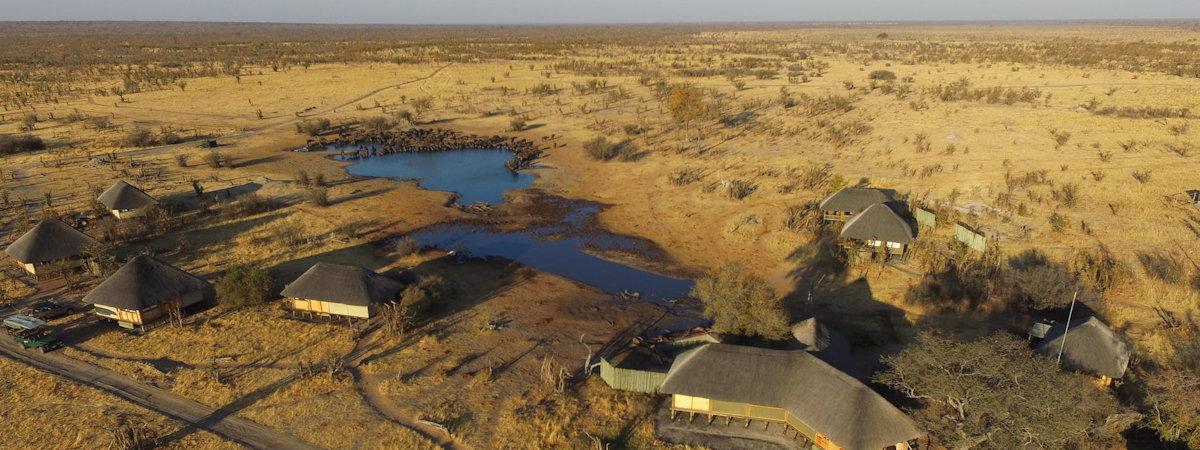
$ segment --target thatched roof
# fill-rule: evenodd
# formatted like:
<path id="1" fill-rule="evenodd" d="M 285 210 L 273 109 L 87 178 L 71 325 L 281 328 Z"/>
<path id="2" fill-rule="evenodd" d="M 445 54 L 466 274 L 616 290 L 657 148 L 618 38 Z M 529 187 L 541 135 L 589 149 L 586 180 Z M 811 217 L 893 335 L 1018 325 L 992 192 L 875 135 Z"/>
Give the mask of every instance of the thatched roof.
<path id="1" fill-rule="evenodd" d="M 673 364 L 661 388 L 664 393 L 693 396 L 717 400 L 783 408 L 805 424 L 827 437 L 834 443 L 847 450 L 876 450 L 898 443 L 920 438 L 923 434 L 909 417 L 864 384 L 806 352 L 765 349 L 725 344 L 707 344 L 680 355 Z"/>
<path id="2" fill-rule="evenodd" d="M 845 222 L 842 228 L 840 235 L 844 238 L 863 240 L 879 240 L 907 244 L 913 240 L 913 234 L 909 224 L 885 204 L 879 203 L 868 207 Z"/>
<path id="3" fill-rule="evenodd" d="M 129 310 L 142 310 L 180 297 L 193 292 L 209 290 L 210 286 L 204 280 L 150 256 L 142 255 L 132 259 L 85 296 L 83 300 L 87 303 Z"/>
<path id="4" fill-rule="evenodd" d="M 1120 336 L 1097 318 L 1091 317 L 1085 321 L 1071 325 L 1065 335 L 1066 345 L 1063 348 L 1064 326 L 1054 326 L 1044 340 L 1037 346 L 1036 351 L 1041 354 L 1056 358 L 1062 347 L 1062 364 L 1071 369 L 1117 379 L 1122 378 L 1128 366 L 1131 351 L 1128 343 Z"/>
<path id="5" fill-rule="evenodd" d="M 793 325 L 792 333 L 801 349 L 814 355 L 843 372 L 852 373 L 854 372 L 849 343 L 847 339 L 835 331 L 826 326 L 815 318 L 809 318 Z"/>
<path id="6" fill-rule="evenodd" d="M 890 191 L 880 189 L 868 188 L 844 188 L 826 197 L 820 204 L 819 207 L 822 211 L 841 211 L 856 214 L 862 211 L 868 207 L 875 204 L 888 202 L 892 200 L 892 196 Z"/>
<path id="7" fill-rule="evenodd" d="M 403 286 L 400 282 L 357 266 L 322 263 L 317 263 L 294 281 L 286 286 L 281 294 L 285 297 L 317 300 L 359 306 L 364 306 L 394 299 Z"/>
<path id="8" fill-rule="evenodd" d="M 58 219 L 42 220 L 5 249 L 6 253 L 22 263 L 36 264 L 81 256 L 88 245 L 98 244 L 99 242 Z"/>
<path id="9" fill-rule="evenodd" d="M 99 196 L 97 200 L 110 210 L 132 210 L 152 205 L 157 203 L 155 199 L 137 188 L 122 180 L 118 180 L 117 182 Z"/>

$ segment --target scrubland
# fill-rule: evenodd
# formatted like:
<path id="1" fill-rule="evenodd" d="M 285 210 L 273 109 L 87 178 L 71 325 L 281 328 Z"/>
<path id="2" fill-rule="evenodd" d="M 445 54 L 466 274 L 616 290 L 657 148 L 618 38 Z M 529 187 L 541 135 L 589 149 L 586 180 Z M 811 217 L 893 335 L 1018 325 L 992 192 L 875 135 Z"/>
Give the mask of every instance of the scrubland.
<path id="1" fill-rule="evenodd" d="M 403 334 L 281 318 L 273 304 L 244 310 L 222 305 L 139 336 L 105 328 L 63 352 L 217 407 L 237 405 L 239 414 L 326 447 L 434 444 L 411 429 L 422 418 L 448 427 L 433 439 L 480 446 L 589 446 L 594 441 L 654 447 L 645 417 L 654 399 L 611 392 L 592 378 L 559 390 L 558 368 L 574 371 L 593 346 L 597 348 L 656 307 L 620 304 L 588 287 L 525 268 L 462 270 L 437 262 L 438 252 L 397 253 L 381 240 L 473 214 L 445 206 L 450 194 L 420 190 L 414 182 L 352 178 L 324 154 L 291 152 L 312 138 L 301 125 L 315 119 L 369 127 L 440 127 L 475 133 L 518 135 L 545 146 L 534 187 L 543 192 L 602 203 L 601 225 L 612 232 L 647 239 L 666 252 L 655 264 L 665 272 L 698 275 L 734 260 L 771 282 L 794 316 L 819 315 L 851 338 L 861 364 L 870 367 L 925 327 L 975 337 L 1003 329 L 1020 332 L 1038 312 L 1020 302 L 1009 280 L 1022 254 L 1062 266 L 1082 289 L 1084 304 L 1134 341 L 1134 384 L 1154 377 L 1152 367 L 1186 365 L 1177 342 L 1195 338 L 1192 321 L 1200 285 L 1200 207 L 1188 203 L 1185 191 L 1200 188 L 1195 107 L 1200 99 L 1200 31 L 1192 23 L 856 26 L 748 26 L 435 28 L 200 25 L 148 25 L 140 35 L 88 24 L 86 39 L 48 24 L 5 25 L 0 33 L 20 43 L 0 51 L 0 134 L 39 137 L 44 149 L 0 145 L 4 243 L 29 226 L 30 219 L 93 210 L 92 198 L 116 179 L 125 179 L 175 206 L 171 216 L 144 229 L 98 221 L 87 232 L 111 236 L 120 258 L 146 251 L 213 280 L 234 263 L 268 268 L 280 286 L 317 261 L 348 262 L 378 269 L 442 274 L 460 289 L 455 303 Z M 939 226 L 921 231 L 910 258 L 886 265 L 831 260 L 829 232 L 813 226 L 810 205 L 838 188 L 854 185 L 893 188 L 912 206 L 936 211 Z M 978 256 L 953 245 L 955 221 L 986 231 L 993 249 Z M 201 194 L 253 185 L 251 200 L 209 200 Z M 519 220 L 529 213 L 514 205 L 492 217 Z M 78 298 L 95 279 L 65 287 L 65 296 Z M 217 149 L 197 148 L 201 136 L 218 140 Z M 491 329 L 497 316 L 512 320 L 505 329 Z M 229 46 L 223 37 L 234 30 L 244 33 Z M 28 294 L 13 283 L 10 299 Z"/>

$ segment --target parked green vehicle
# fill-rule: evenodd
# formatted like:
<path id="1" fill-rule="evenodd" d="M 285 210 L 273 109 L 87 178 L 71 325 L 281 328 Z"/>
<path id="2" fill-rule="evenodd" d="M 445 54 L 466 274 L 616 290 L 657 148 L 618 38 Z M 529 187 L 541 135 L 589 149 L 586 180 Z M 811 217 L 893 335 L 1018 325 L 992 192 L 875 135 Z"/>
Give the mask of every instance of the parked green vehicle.
<path id="1" fill-rule="evenodd" d="M 43 353 L 49 352 L 62 346 L 61 341 L 51 335 L 50 330 L 46 328 L 46 321 L 26 315 L 14 315 L 3 320 L 3 330 L 25 349 L 37 349 Z"/>

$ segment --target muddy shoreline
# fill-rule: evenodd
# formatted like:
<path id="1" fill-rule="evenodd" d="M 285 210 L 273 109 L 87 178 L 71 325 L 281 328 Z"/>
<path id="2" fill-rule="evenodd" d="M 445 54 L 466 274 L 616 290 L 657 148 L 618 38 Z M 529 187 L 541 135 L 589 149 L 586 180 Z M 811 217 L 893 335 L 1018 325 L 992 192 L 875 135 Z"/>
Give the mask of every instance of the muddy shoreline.
<path id="1" fill-rule="evenodd" d="M 360 147 L 359 157 L 397 153 L 438 152 L 445 151 L 484 149 L 496 149 L 511 152 L 513 157 L 505 164 L 509 170 L 514 171 L 530 168 L 542 155 L 544 150 L 533 141 L 512 136 L 498 135 L 478 135 L 445 128 L 411 128 L 404 130 L 369 131 L 361 129 L 354 129 L 340 132 L 334 140 L 321 139 L 308 141 L 306 147 L 311 149 L 315 147 L 322 148 L 329 145 L 348 146 L 363 146 L 367 144 L 375 146 L 371 151 Z"/>

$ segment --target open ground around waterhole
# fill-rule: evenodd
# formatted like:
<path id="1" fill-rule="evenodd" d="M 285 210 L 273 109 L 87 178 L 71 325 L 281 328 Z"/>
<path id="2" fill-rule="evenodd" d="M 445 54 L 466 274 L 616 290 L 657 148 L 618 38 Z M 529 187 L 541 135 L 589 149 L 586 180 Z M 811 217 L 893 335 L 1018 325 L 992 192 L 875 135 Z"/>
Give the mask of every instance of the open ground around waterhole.
<path id="1" fill-rule="evenodd" d="M 868 375 L 925 329 L 976 338 L 1000 330 L 1023 333 L 1032 313 L 1001 301 L 948 291 L 934 301 L 913 294 L 941 278 L 922 253 L 885 264 L 831 265 L 825 257 L 826 235 L 796 224 L 794 212 L 842 186 L 890 187 L 938 213 L 939 226 L 918 236 L 936 250 L 953 240 L 955 221 L 988 231 L 1006 260 L 1033 249 L 1067 266 L 1098 257 L 1120 262 L 1129 274 L 1082 301 L 1134 343 L 1135 365 L 1170 358 L 1197 304 L 1200 210 L 1186 200 L 1186 191 L 1200 188 L 1193 112 L 1200 87 L 1186 54 L 1200 34 L 1194 27 L 1155 23 L 1135 25 L 1087 24 L 967 26 L 681 28 L 618 39 L 590 30 L 570 52 L 533 36 L 525 48 L 468 52 L 458 41 L 416 36 L 421 44 L 340 59 L 242 61 L 234 74 L 185 75 L 156 86 L 146 71 L 130 77 L 109 69 L 61 83 L 58 97 L 5 81 L 0 133 L 39 135 L 49 149 L 2 156 L 3 243 L 10 242 L 46 211 L 64 214 L 90 210 L 97 193 L 121 178 L 178 207 L 176 220 L 151 236 L 119 239 L 118 260 L 146 252 L 211 281 L 239 264 L 269 269 L 277 290 L 317 262 L 349 263 L 410 278 L 436 274 L 454 287 L 454 296 L 400 334 L 375 323 L 353 324 L 286 317 L 276 303 L 245 309 L 222 304 L 195 310 L 181 323 L 133 333 L 83 313 L 56 321 L 68 345 L 60 353 L 323 447 L 585 447 L 600 442 L 636 447 L 668 446 L 654 437 L 655 397 L 612 391 L 593 376 L 560 390 L 561 374 L 638 334 L 698 318 L 696 303 L 633 298 L 635 289 L 590 285 L 520 258 L 456 259 L 444 242 L 420 237 L 459 225 L 513 233 L 560 224 L 582 202 L 596 209 L 582 232 L 637 241 L 637 252 L 580 247 L 600 263 L 686 281 L 735 260 L 782 296 L 790 318 L 819 317 L 850 338 L 858 371 Z M 455 206 L 451 192 L 422 189 L 417 181 L 353 176 L 327 152 L 295 152 L 314 139 L 300 129 L 320 117 L 339 125 L 440 129 L 524 138 L 544 148 L 529 189 L 507 192 L 504 202 L 481 209 Z M 10 270 L 5 281 L 10 311 L 49 296 L 77 302 L 99 279 L 45 280 L 36 284 Z M 233 445 L 200 429 L 179 433 L 180 424 L 98 395 L 95 403 L 190 448 Z M 675 121 L 658 83 L 689 83 L 704 93 L 707 109 L 690 121 Z M 50 393 L 88 388 L 49 379 L 2 359 L 12 386 Z M 113 438 L 112 426 L 86 410 L 79 417 L 99 428 L 46 446 Z M 122 232 L 103 218 L 84 229 L 96 236 Z M 594 152 L 597 136 L 608 139 L 612 154 Z M 191 136 L 211 136 L 220 146 L 208 150 Z M 150 133 L 150 141 L 128 142 L 138 129 Z M 11 422 L 4 427 L 27 434 L 29 424 Z M 168 132 L 184 143 L 161 143 Z M 24 131 L 29 112 L 38 119 Z"/>

